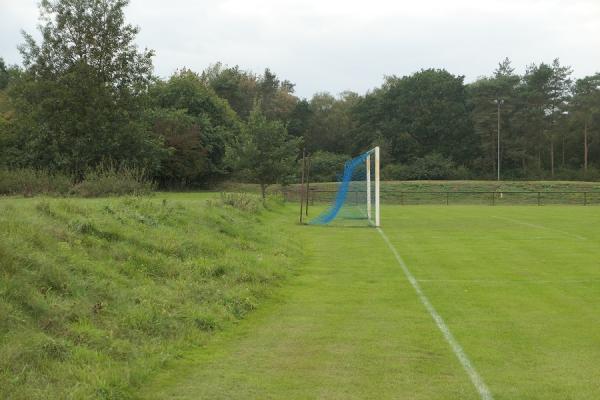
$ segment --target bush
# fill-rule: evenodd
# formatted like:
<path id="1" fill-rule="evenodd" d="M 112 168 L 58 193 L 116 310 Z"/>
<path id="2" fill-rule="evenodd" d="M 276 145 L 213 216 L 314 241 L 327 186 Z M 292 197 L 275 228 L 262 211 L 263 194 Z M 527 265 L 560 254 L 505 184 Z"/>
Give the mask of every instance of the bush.
<path id="1" fill-rule="evenodd" d="M 72 185 L 72 179 L 66 175 L 56 174 L 52 174 L 45 171 L 30 169 L 15 169 L 11 170 L 5 169 L 0 169 L 0 195 L 23 195 L 27 197 L 40 194 L 50 194 L 63 195 L 68 193 Z"/>
<path id="2" fill-rule="evenodd" d="M 228 193 L 222 192 L 220 199 L 221 204 L 227 205 L 242 211 L 252 213 L 256 213 L 262 206 L 262 202 L 261 198 L 257 195 L 250 194 L 246 193 Z"/>
<path id="3" fill-rule="evenodd" d="M 151 193 L 154 188 L 154 183 L 146 177 L 145 171 L 141 169 L 123 167 L 117 168 L 111 165 L 107 166 L 102 165 L 96 169 L 92 170 L 85 174 L 84 180 L 77 184 L 71 189 L 71 193 L 78 196 L 87 197 L 109 196 L 130 195 L 142 195 Z"/>
<path id="4" fill-rule="evenodd" d="M 438 180 L 457 179 L 462 180 L 471 178 L 471 173 L 465 166 L 456 166 L 452 160 L 436 153 L 417 159 L 411 164 L 406 165 L 400 164 L 391 164 L 385 165 L 382 169 L 382 178 L 385 180 Z"/>
<path id="5" fill-rule="evenodd" d="M 583 179 L 587 181 L 600 181 L 600 169 L 595 167 L 588 167 L 588 170 L 585 172 L 583 172 Z"/>
<path id="6" fill-rule="evenodd" d="M 28 197 L 36 195 L 66 195 L 70 194 L 78 196 L 87 197 L 118 195 L 141 195 L 151 193 L 154 188 L 153 182 L 147 178 L 143 170 L 132 168 L 116 168 L 112 166 L 102 166 L 87 173 L 82 181 L 76 184 L 72 178 L 66 175 L 57 173 L 49 173 L 43 170 L 25 169 L 0 169 L 0 195 L 22 195 Z"/>
<path id="7" fill-rule="evenodd" d="M 446 158 L 439 154 L 434 153 L 418 159 L 411 165 L 411 171 L 414 178 L 412 179 L 427 180 L 438 180 L 449 179 L 452 175 L 455 166 L 451 159 Z"/>
<path id="8" fill-rule="evenodd" d="M 555 174 L 554 179 L 559 180 L 563 180 L 567 181 L 572 180 L 595 181 L 600 181 L 600 170 L 592 166 L 590 166 L 586 172 L 582 169 L 577 169 L 561 168 L 556 170 Z"/>
<path id="9" fill-rule="evenodd" d="M 409 166 L 402 164 L 384 164 L 381 170 L 381 180 L 410 180 L 409 176 L 410 176 Z"/>
<path id="10" fill-rule="evenodd" d="M 323 151 L 317 151 L 310 157 L 310 181 L 315 182 L 337 182 L 337 175 L 343 171 L 345 161 L 349 159 L 348 155 L 339 154 Z"/>
<path id="11" fill-rule="evenodd" d="M 455 168 L 451 176 L 450 175 L 450 179 L 457 180 L 467 180 L 474 179 L 474 176 L 468 168 L 462 165 L 460 165 Z"/>

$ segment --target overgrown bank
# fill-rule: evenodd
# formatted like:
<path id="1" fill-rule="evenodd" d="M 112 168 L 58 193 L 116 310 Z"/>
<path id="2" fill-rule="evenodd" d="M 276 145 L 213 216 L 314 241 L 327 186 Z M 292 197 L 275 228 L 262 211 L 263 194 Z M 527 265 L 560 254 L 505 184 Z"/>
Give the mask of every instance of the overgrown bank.
<path id="1" fill-rule="evenodd" d="M 290 273 L 300 256 L 300 251 L 279 223 L 285 216 L 280 205 L 272 201 L 267 204 L 268 210 L 256 198 L 245 195 L 203 201 L 170 195 L 168 199 L 129 198 L 93 200 L 69 199 L 0 199 L 0 397 L 10 399 L 65 399 L 69 398 L 126 399 L 133 397 L 138 387 L 166 363 L 191 347 L 204 344 L 217 332 L 227 328 L 259 306 L 262 300 Z"/>

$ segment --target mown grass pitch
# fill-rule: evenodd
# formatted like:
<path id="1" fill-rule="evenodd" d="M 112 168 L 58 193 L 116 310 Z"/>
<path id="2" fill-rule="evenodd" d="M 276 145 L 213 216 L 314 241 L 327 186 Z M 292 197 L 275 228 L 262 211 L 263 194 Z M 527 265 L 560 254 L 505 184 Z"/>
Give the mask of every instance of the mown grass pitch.
<path id="1" fill-rule="evenodd" d="M 383 230 L 406 263 L 424 293 L 460 345 L 495 399 L 600 399 L 600 213 L 596 207 L 573 207 L 383 206 L 382 211 Z M 297 226 L 297 237 L 303 241 L 307 260 L 297 276 L 281 290 L 278 300 L 270 303 L 251 318 L 207 348 L 189 355 L 172 372 L 149 386 L 144 397 L 189 399 L 308 398 L 339 399 L 476 399 L 481 398 L 445 338 L 407 280 L 389 248 L 374 228 Z M 290 208 L 290 223 L 295 211 Z"/>
<path id="2" fill-rule="evenodd" d="M 414 208 L 392 210 L 385 229 L 433 304 L 444 318 L 497 399 L 568 399 L 591 399 L 600 397 L 600 295 L 600 214 L 596 208 L 572 207 L 482 207 Z"/>

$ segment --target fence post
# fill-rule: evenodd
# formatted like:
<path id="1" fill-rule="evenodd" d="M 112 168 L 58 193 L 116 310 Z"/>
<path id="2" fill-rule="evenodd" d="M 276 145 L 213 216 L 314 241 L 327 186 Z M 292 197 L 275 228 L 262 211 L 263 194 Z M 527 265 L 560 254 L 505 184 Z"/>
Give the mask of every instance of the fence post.
<path id="1" fill-rule="evenodd" d="M 449 205 L 449 193 L 446 193 L 446 205 Z"/>
<path id="2" fill-rule="evenodd" d="M 587 204 L 587 192 L 584 192 L 584 206 L 588 205 Z"/>
<path id="3" fill-rule="evenodd" d="M 492 197 L 492 206 L 495 206 L 495 192 L 493 192 L 491 193 Z"/>
<path id="4" fill-rule="evenodd" d="M 401 192 L 401 204 L 403 207 L 404 203 L 404 192 Z"/>
<path id="5" fill-rule="evenodd" d="M 538 192 L 537 200 L 538 204 L 539 207 L 541 204 L 541 192 Z"/>

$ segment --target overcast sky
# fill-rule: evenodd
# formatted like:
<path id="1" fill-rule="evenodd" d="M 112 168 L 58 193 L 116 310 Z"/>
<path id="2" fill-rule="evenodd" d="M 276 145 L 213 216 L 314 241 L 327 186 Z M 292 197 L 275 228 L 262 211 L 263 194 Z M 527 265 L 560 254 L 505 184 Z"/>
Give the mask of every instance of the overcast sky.
<path id="1" fill-rule="evenodd" d="M 415 0 L 411 1 L 361 0 L 132 0 L 127 10 L 128 21 L 142 28 L 138 40 L 140 46 L 154 49 L 157 54 L 154 61 L 156 73 L 164 78 L 183 65 L 199 72 L 210 64 L 218 61 L 259 72 L 268 67 L 283 79 L 288 79 L 296 84 L 296 93 L 305 98 L 318 91 L 328 91 L 335 94 L 348 89 L 362 93 L 381 84 L 384 75 L 404 75 L 429 67 L 444 68 L 455 74 L 465 75 L 468 81 L 490 74 L 502 58 L 509 57 L 519 72 L 529 63 L 550 62 L 556 57 L 574 68 L 575 76 L 579 77 L 600 71 L 600 0 Z M 35 32 L 37 21 L 37 0 L 0 0 L 0 55 L 9 63 L 20 63 L 16 45 L 22 42 L 20 30 Z"/>

